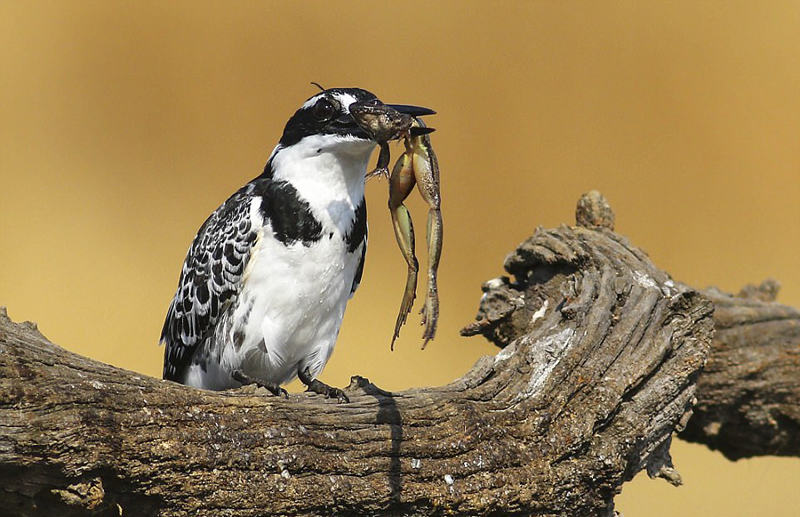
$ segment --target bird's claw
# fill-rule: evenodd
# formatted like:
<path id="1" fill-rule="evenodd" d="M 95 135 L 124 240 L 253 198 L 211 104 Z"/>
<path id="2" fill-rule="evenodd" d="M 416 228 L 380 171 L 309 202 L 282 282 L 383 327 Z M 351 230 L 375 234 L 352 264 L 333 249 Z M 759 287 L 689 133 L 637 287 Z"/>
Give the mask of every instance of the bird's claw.
<path id="1" fill-rule="evenodd" d="M 298 370 L 298 376 L 301 382 L 307 386 L 307 392 L 311 392 L 325 396 L 327 398 L 336 398 L 339 403 L 344 403 L 349 402 L 349 399 L 344 392 L 344 391 L 338 388 L 332 387 L 316 379 L 312 378 L 311 374 L 306 370 Z"/>
<path id="2" fill-rule="evenodd" d="M 307 392 L 311 392 L 322 395 L 326 398 L 333 399 L 337 399 L 338 403 L 345 403 L 349 402 L 349 399 L 343 390 L 328 385 L 318 380 L 314 379 L 307 387 Z"/>
<path id="3" fill-rule="evenodd" d="M 269 391 L 275 396 L 280 397 L 287 399 L 289 398 L 289 394 L 287 390 L 280 386 L 274 385 L 266 385 L 262 387 L 264 387 Z"/>
<path id="4" fill-rule="evenodd" d="M 327 398 L 336 398 L 338 403 L 349 403 L 350 401 L 344 391 L 338 388 L 331 388 L 327 394 Z"/>
<path id="5" fill-rule="evenodd" d="M 288 400 L 289 396 L 288 391 L 279 385 L 270 383 L 266 383 L 249 376 L 240 370 L 234 370 L 231 374 L 232 378 L 243 385 L 255 385 L 258 387 L 264 388 L 275 396 L 282 397 Z"/>

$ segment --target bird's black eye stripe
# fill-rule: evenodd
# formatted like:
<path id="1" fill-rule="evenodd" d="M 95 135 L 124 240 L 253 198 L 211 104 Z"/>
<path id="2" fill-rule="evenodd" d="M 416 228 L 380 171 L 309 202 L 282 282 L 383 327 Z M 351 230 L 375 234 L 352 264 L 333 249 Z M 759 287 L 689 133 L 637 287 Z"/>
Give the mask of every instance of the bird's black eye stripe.
<path id="1" fill-rule="evenodd" d="M 329 120 L 338 114 L 339 108 L 336 102 L 324 97 L 313 106 L 313 113 L 318 120 Z"/>

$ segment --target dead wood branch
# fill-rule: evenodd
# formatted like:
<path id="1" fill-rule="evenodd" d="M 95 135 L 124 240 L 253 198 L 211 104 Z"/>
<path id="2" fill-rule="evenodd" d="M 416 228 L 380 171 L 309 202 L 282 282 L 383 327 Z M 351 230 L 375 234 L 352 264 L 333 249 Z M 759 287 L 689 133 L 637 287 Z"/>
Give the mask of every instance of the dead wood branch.
<path id="1" fill-rule="evenodd" d="M 497 356 L 483 358 L 458 381 L 443 387 L 388 393 L 357 377 L 349 389 L 351 403 L 339 405 L 306 393 L 283 400 L 249 388 L 222 393 L 204 392 L 105 365 L 70 353 L 48 342 L 31 324 L 15 324 L 0 314 L 0 507 L 22 515 L 120 515 L 208 516 L 309 515 L 611 515 L 615 493 L 640 470 L 679 483 L 668 454 L 671 433 L 687 424 L 696 393 L 703 408 L 705 392 L 695 388 L 713 337 L 712 304 L 705 296 L 677 283 L 653 266 L 646 255 L 612 231 L 613 213 L 600 195 L 583 197 L 578 212 L 579 226 L 538 231 L 507 258 L 506 268 L 515 278 L 487 282 L 478 320 L 466 333 L 482 333 L 504 348 Z M 731 420 L 720 421 L 719 396 L 709 408 L 710 422 L 717 422 L 714 446 L 722 448 Z M 798 444 L 786 438 L 780 442 L 784 454 Z"/>
<path id="2" fill-rule="evenodd" d="M 715 304 L 715 339 L 705 369 L 698 382 L 694 414 L 686 428 L 679 436 L 687 440 L 703 443 L 732 459 L 763 455 L 800 456 L 800 311 L 774 302 L 778 287 L 776 281 L 768 280 L 758 286 L 747 286 L 735 297 L 711 288 L 702 292 Z"/>

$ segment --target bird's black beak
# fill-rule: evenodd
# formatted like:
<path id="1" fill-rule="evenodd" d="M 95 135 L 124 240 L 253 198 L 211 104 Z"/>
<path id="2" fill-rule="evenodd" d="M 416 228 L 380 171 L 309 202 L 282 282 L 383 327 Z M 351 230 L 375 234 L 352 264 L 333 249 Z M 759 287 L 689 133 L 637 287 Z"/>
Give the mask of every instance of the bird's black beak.
<path id="1" fill-rule="evenodd" d="M 388 104 L 387 106 L 401 113 L 415 117 L 419 117 L 436 114 L 436 111 L 428 108 L 410 105 L 394 104 Z M 435 128 L 428 127 L 421 121 L 418 122 L 422 125 L 419 127 L 412 127 L 409 133 L 413 136 L 422 136 L 434 132 Z"/>
<path id="2" fill-rule="evenodd" d="M 436 111 L 428 108 L 410 105 L 396 104 L 388 104 L 387 106 L 403 114 L 406 114 L 415 117 L 419 117 L 423 116 L 436 114 Z"/>

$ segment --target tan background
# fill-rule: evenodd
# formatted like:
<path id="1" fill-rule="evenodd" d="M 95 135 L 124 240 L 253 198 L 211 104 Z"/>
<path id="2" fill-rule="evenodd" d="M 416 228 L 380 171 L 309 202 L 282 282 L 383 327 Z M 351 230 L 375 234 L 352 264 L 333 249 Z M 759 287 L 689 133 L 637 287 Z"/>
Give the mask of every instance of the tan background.
<path id="1" fill-rule="evenodd" d="M 602 190 L 618 213 L 618 228 L 676 278 L 700 287 L 712 284 L 730 291 L 772 275 L 785 283 L 779 300 L 800 307 L 800 281 L 795 273 L 800 246 L 800 9 L 798 2 L 670 3 L 659 2 L 377 3 L 286 2 L 282 4 L 170 2 L 7 2 L 0 5 L 0 300 L 15 320 L 35 319 L 49 338 L 74 351 L 149 375 L 160 375 L 162 349 L 157 346 L 160 327 L 191 238 L 206 216 L 233 191 L 260 172 L 288 117 L 316 89 L 307 83 L 368 88 L 386 101 L 417 103 L 437 109 L 435 143 L 442 166 L 446 242 L 441 270 L 441 325 L 438 339 L 421 353 L 416 316 L 404 330 L 395 353 L 388 346 L 405 276 L 385 207 L 386 183 L 369 184 L 371 241 L 363 285 L 349 307 L 339 343 L 322 379 L 342 386 L 356 372 L 389 389 L 449 382 L 492 348 L 479 338 L 461 339 L 456 331 L 474 318 L 482 281 L 501 274 L 503 256 L 538 226 L 572 222 L 575 199 L 590 188 Z M 678 442 L 672 450 L 687 485 L 679 489 L 643 477 L 626 486 L 617 506 L 626 516 L 709 515 L 800 515 L 800 459 L 759 459 L 729 463 L 716 453 Z M 425 209 L 416 199 L 411 206 L 421 228 Z"/>

